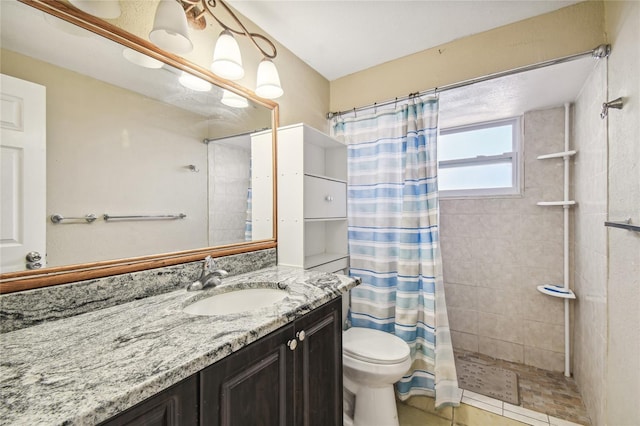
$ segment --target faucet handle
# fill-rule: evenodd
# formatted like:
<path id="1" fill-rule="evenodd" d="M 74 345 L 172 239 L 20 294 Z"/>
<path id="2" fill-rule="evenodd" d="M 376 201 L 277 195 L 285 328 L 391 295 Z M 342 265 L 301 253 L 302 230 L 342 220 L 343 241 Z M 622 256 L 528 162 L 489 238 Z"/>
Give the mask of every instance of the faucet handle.
<path id="1" fill-rule="evenodd" d="M 216 268 L 215 261 L 209 254 L 204 260 L 204 266 L 203 264 L 204 272 L 205 273 L 209 273 L 211 272 Z"/>

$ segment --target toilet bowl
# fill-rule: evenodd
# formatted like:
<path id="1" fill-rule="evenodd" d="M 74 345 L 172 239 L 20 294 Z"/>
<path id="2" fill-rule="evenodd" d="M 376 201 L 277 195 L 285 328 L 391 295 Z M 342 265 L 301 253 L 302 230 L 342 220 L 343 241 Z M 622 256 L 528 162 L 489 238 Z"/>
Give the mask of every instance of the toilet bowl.
<path id="1" fill-rule="evenodd" d="M 402 378 L 411 366 L 410 351 L 409 346 L 401 339 L 389 333 L 365 328 L 353 327 L 343 332 L 343 370 L 344 400 L 344 426 L 398 426 L 398 421 L 393 384 Z"/>

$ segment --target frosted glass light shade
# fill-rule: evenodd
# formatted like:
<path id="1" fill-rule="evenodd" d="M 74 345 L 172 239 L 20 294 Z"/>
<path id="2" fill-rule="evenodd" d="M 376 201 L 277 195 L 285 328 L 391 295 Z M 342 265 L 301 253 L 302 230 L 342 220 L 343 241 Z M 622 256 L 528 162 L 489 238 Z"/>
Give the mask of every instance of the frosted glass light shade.
<path id="1" fill-rule="evenodd" d="M 179 82 L 185 87 L 195 91 L 203 92 L 210 91 L 212 87 L 211 83 L 193 75 L 183 71 L 179 78 Z"/>
<path id="2" fill-rule="evenodd" d="M 72 5 L 84 12 L 103 19 L 114 19 L 120 16 L 121 10 L 119 0 L 68 0 Z"/>
<path id="3" fill-rule="evenodd" d="M 279 75 L 274 63 L 266 58 L 259 63 L 257 74 L 257 83 L 255 93 L 262 98 L 271 99 L 275 99 L 283 95 L 283 90 L 280 83 Z"/>
<path id="4" fill-rule="evenodd" d="M 213 55 L 213 61 L 211 65 L 212 72 L 221 77 L 231 80 L 236 80 L 241 79 L 244 75 L 240 50 L 237 42 L 230 31 L 226 30 L 221 33 L 216 42 Z"/>
<path id="5" fill-rule="evenodd" d="M 157 60 L 135 50 L 126 47 L 123 51 L 123 56 L 129 61 L 139 66 L 146 68 L 154 69 L 158 69 L 163 66 L 163 62 Z"/>
<path id="6" fill-rule="evenodd" d="M 241 96 L 233 92 L 227 90 L 223 90 L 223 96 L 221 102 L 225 105 L 235 108 L 244 108 L 248 107 L 248 100 L 244 97 Z"/>
<path id="7" fill-rule="evenodd" d="M 153 28 L 149 35 L 151 42 L 163 49 L 176 54 L 184 54 L 192 51 L 193 45 L 189 37 L 187 27 L 187 19 L 184 10 L 180 4 L 174 0 L 161 0 L 158 5 L 155 16 Z"/>

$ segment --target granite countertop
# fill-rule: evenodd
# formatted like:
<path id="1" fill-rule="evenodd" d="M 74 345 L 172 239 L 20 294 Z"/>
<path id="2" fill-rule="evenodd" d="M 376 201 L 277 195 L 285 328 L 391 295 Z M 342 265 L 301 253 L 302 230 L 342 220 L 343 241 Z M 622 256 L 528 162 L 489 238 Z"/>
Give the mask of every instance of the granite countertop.
<path id="1" fill-rule="evenodd" d="M 38 325 L 0 335 L 0 425 L 91 425 L 107 419 L 191 375 L 329 301 L 356 285 L 356 280 L 343 276 L 285 267 L 272 267 L 228 278 L 219 287 L 198 292 L 174 291 L 67 318 Z M 261 283 L 276 283 L 280 287 L 285 287 L 289 294 L 283 301 L 257 311 L 219 316 L 194 316 L 182 312 L 182 308 L 196 300 L 231 288 L 261 286 Z"/>

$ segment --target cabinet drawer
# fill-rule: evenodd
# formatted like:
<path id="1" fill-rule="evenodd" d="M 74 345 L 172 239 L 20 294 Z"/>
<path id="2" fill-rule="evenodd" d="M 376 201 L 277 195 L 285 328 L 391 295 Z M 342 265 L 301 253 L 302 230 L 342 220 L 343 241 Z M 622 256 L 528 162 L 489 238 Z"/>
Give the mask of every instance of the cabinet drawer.
<path id="1" fill-rule="evenodd" d="M 312 176 L 304 176 L 304 214 L 306 219 L 323 218 L 346 217 L 346 183 Z"/>

